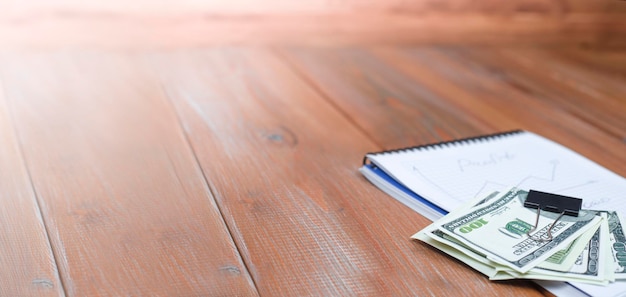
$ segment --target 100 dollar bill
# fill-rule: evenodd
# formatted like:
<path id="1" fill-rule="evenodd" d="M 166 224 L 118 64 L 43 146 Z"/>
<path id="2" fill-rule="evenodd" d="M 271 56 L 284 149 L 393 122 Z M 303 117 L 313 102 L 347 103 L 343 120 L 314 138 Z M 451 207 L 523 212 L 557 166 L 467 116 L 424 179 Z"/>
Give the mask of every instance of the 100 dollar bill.
<path id="1" fill-rule="evenodd" d="M 615 279 L 626 279 L 626 238 L 620 216 L 615 211 L 607 212 L 608 216 L 609 236 L 611 246 L 612 254 L 612 258 L 614 265 L 614 269 Z"/>
<path id="2" fill-rule="evenodd" d="M 608 224 L 606 219 L 606 213 L 602 213 L 603 218 L 600 228 L 594 232 L 592 237 L 588 241 L 583 251 L 578 255 L 577 260 L 567 271 L 561 271 L 555 270 L 536 267 L 523 274 L 519 274 L 508 278 L 503 273 L 490 279 L 505 279 L 518 278 L 548 280 L 581 282 L 598 285 L 605 285 L 614 280 L 613 271 L 613 262 L 611 258 L 610 251 L 611 251 L 609 238 Z"/>
<path id="3" fill-rule="evenodd" d="M 601 219 L 597 212 L 581 210 L 578 217 L 564 216 L 550 229 L 558 214 L 542 211 L 539 219 L 537 235 L 541 236 L 551 231 L 553 237 L 551 241 L 537 241 L 525 235 L 532 227 L 531 223 L 535 221 L 537 215 L 537 211 L 522 206 L 528 192 L 516 188 L 512 188 L 486 203 L 468 209 L 461 213 L 452 216 L 448 215 L 445 221 L 437 224 L 438 229 L 474 251 L 484 255 L 490 260 L 510 268 L 519 273 L 524 273 L 537 265 L 559 250 L 563 249 L 570 243 L 591 228 L 598 227 Z"/>

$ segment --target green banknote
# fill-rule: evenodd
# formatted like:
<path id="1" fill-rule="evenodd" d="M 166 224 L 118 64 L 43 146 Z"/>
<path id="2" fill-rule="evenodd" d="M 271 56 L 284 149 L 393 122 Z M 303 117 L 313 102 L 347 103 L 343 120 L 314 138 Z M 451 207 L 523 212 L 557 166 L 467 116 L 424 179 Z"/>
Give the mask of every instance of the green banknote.
<path id="1" fill-rule="evenodd" d="M 550 227 L 558 215 L 553 213 L 542 211 L 539 219 L 537 236 L 546 235 L 550 228 L 553 238 L 551 241 L 538 241 L 526 236 L 526 232 L 531 229 L 532 225 L 536 218 L 536 211 L 522 206 L 528 192 L 515 188 L 511 188 L 487 202 L 452 215 L 449 214 L 443 222 L 438 222 L 437 229 L 454 239 L 466 247 L 494 262 L 507 267 L 518 273 L 525 273 L 558 251 L 564 249 L 573 241 L 592 228 L 599 226 L 601 219 L 597 212 L 581 210 L 578 217 L 564 216 L 551 228 Z"/>
<path id="2" fill-rule="evenodd" d="M 489 277 L 494 277 L 499 274 L 496 268 L 504 268 L 499 264 L 487 259 L 485 255 L 480 254 L 470 249 L 459 242 L 447 236 L 437 228 L 439 222 L 445 221 L 448 216 L 453 216 L 462 213 L 468 209 L 475 206 L 486 202 L 496 197 L 499 193 L 495 192 L 485 197 L 479 197 L 468 202 L 451 212 L 446 216 L 428 226 L 412 236 L 411 238 L 419 240 L 424 242 L 463 262 L 478 271 Z"/>
<path id="3" fill-rule="evenodd" d="M 564 249 L 558 251 L 537 266 L 537 267 L 554 271 L 568 272 L 577 263 L 581 261 L 581 255 L 588 247 L 589 242 L 596 234 L 600 226 L 598 228 L 590 230 L 572 242 Z M 603 247 L 607 247 L 608 241 Z M 608 224 L 607 226 L 607 233 L 608 231 Z M 608 239 L 606 236 L 604 239 Z"/>
<path id="4" fill-rule="evenodd" d="M 498 197 L 499 193 L 495 192 L 484 198 L 477 198 L 456 209 L 447 216 L 435 222 L 411 237 L 420 240 L 436 248 L 461 261 L 487 276 L 492 280 L 520 279 L 532 279 L 562 281 L 581 282 L 598 285 L 605 285 L 610 281 L 614 281 L 614 253 L 611 244 L 615 242 L 614 238 L 623 238 L 623 233 L 620 233 L 621 224 L 617 225 L 615 220 L 620 220 L 615 213 L 597 211 L 603 218 L 600 224 L 588 230 L 574 241 L 555 253 L 545 261 L 525 273 L 521 273 L 510 268 L 490 260 L 483 254 L 473 249 L 438 229 L 439 225 L 448 221 L 450 217 L 457 217 L 467 212 L 470 208 L 487 203 Z M 614 215 L 611 228 L 611 241 L 609 241 L 609 225 L 607 218 Z"/>
<path id="5" fill-rule="evenodd" d="M 612 252 L 612 260 L 614 264 L 615 270 L 614 268 L 615 279 L 626 279 L 626 238 L 620 216 L 615 211 L 607 212 L 608 216 L 609 235 Z"/>
<path id="6" fill-rule="evenodd" d="M 598 285 L 605 285 L 614 280 L 613 273 L 613 263 L 610 252 L 611 251 L 609 238 L 608 225 L 607 220 L 603 219 L 600 226 L 589 240 L 584 249 L 579 255 L 573 266 L 566 272 L 536 267 L 523 274 L 517 274 L 512 277 L 508 277 L 503 274 L 492 277 L 491 279 L 507 279 L 516 278 L 580 282 Z M 601 214 L 606 219 L 606 213 Z"/>
<path id="7" fill-rule="evenodd" d="M 571 281 L 588 283 L 596 285 L 605 285 L 612 280 L 613 266 L 608 239 L 608 224 L 603 219 L 601 227 L 596 230 L 590 230 L 593 235 L 573 266 L 566 272 L 544 269 L 536 267 L 525 273 L 520 273 L 487 259 L 484 255 L 479 254 L 439 231 L 432 228 L 434 224 L 415 234 L 412 238 L 421 240 L 459 260 L 487 276 L 492 280 L 523 279 L 532 279 L 562 281 Z"/>

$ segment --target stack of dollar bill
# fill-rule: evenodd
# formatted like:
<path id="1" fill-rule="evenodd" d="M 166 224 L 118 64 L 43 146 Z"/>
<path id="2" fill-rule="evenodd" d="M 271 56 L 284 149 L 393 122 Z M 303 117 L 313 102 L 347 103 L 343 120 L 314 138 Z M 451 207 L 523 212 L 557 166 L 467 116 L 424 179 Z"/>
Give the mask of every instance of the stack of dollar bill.
<path id="1" fill-rule="evenodd" d="M 537 218 L 537 210 L 524 207 L 524 202 L 529 192 L 515 188 L 470 201 L 411 237 L 425 242 L 459 260 L 486 275 L 492 280 L 525 279 L 550 280 L 587 283 L 605 285 L 617 279 L 626 279 L 626 241 L 619 216 L 613 211 L 581 210 L 578 217 L 564 215 L 553 225 L 559 214 L 541 210 L 536 230 L 529 235 Z M 547 240 L 549 231 L 553 239 Z"/>

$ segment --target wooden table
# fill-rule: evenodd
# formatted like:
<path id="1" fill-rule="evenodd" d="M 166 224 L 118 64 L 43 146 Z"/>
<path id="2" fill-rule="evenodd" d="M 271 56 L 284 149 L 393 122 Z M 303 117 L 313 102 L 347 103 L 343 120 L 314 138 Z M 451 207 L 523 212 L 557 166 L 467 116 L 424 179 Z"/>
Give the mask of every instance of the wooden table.
<path id="1" fill-rule="evenodd" d="M 408 238 L 430 222 L 377 189 L 357 172 L 364 153 L 513 129 L 526 129 L 556 140 L 622 175 L 626 175 L 626 51 L 541 47 L 390 46 L 386 47 L 353 46 L 349 47 L 221 47 L 151 51 L 55 50 L 8 51 L 0 55 L 0 296 L 419 296 L 430 295 L 539 296 L 545 293 L 527 281 L 492 282 L 463 264 L 422 243 Z"/>

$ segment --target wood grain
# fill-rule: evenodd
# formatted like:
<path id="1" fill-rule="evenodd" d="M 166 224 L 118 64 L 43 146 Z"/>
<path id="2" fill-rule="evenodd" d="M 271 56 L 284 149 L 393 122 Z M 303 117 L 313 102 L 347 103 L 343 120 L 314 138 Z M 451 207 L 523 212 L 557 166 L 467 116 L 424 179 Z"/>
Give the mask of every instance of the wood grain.
<path id="1" fill-rule="evenodd" d="M 546 97 L 565 87 L 556 82 L 551 85 L 542 83 L 524 85 L 516 82 L 509 73 L 518 73 L 513 68 L 493 57 L 489 49 L 474 49 L 474 53 L 482 52 L 481 59 L 457 54 L 458 50 L 434 47 L 422 47 L 403 50 L 388 48 L 378 48 L 371 51 L 364 50 L 326 49 L 293 49 L 283 53 L 299 71 L 321 90 L 371 137 L 390 148 L 405 147 L 409 141 L 413 145 L 457 138 L 452 134 L 441 134 L 421 139 L 411 139 L 394 131 L 407 127 L 404 118 L 422 118 L 425 111 L 411 107 L 428 99 L 433 102 L 445 102 L 446 110 L 442 114 L 442 126 L 450 123 L 449 118 L 456 118 L 458 122 L 472 123 L 467 125 L 451 124 L 458 129 L 475 126 L 474 130 L 486 133 L 515 129 L 525 129 L 538 132 L 579 152 L 623 175 L 626 171 L 626 157 L 622 154 L 626 147 L 621 138 L 602 128 L 623 120 L 618 116 L 626 113 L 623 104 L 604 101 L 589 111 L 605 112 L 606 117 L 596 118 L 594 122 L 589 122 L 590 117 L 582 117 L 572 111 L 577 105 Z M 399 101 L 403 104 L 390 104 L 381 100 L 381 95 L 361 96 L 373 85 L 368 77 L 382 74 L 398 84 L 392 90 L 422 88 L 421 92 L 406 93 Z M 594 96 L 579 94 L 579 100 L 591 105 L 598 101 Z M 543 79 L 544 73 L 522 76 L 527 80 L 538 81 Z M 541 61 L 545 66 L 556 62 L 546 54 Z M 467 129 L 456 132 L 466 137 L 478 134 Z M 351 76 L 341 75 L 346 69 L 362 74 Z M 529 50 L 511 50 L 511 55 L 521 55 Z M 597 143 L 603 143 L 603 154 L 597 154 Z M 376 110 L 364 114 L 360 109 Z M 591 77 L 589 72 L 585 77 Z M 366 124 L 373 122 L 377 125 Z"/>
<path id="2" fill-rule="evenodd" d="M 588 68 L 595 71 L 599 71 L 609 75 L 617 76 L 622 78 L 626 77 L 626 67 L 623 66 L 626 64 L 626 53 L 622 50 L 600 49 L 591 49 L 574 47 L 570 48 L 568 47 L 562 49 L 560 52 L 560 56 L 565 59 L 576 61 L 579 65 L 583 65 Z"/>
<path id="3" fill-rule="evenodd" d="M 0 51 L 0 79 L 0 296 L 300 296 L 539 296 L 546 294 L 529 281 L 494 282 L 429 246 L 408 238 L 430 222 L 372 186 L 357 171 L 364 153 L 514 129 L 527 129 L 556 140 L 620 174 L 626 176 L 626 51 L 626 1 L 613 0 L 512 1 L 430 0 L 411 1 L 339 0 L 234 0 L 230 1 L 170 0 L 90 0 L 0 1 Z"/>
<path id="4" fill-rule="evenodd" d="M 43 53 L 6 54 L 1 59 L 2 78 L 6 83 L 7 98 L 13 107 L 15 124 L 34 187 L 41 202 L 41 208 L 67 296 L 255 296 L 257 292 L 209 190 L 170 105 L 164 98 L 160 87 L 125 55 L 109 55 L 98 52 L 55 52 Z M 13 218 L 14 223 L 29 221 Z"/>
<path id="5" fill-rule="evenodd" d="M 497 125 L 503 122 L 512 121 L 517 127 L 534 131 L 540 131 L 543 135 L 577 151 L 622 175 L 626 174 L 624 150 L 626 146 L 622 139 L 604 131 L 596 123 L 590 122 L 573 113 L 567 104 L 554 105 L 551 98 L 540 91 L 535 91 L 537 84 L 526 87 L 508 78 L 507 73 L 516 71 L 510 67 L 490 68 L 487 63 L 482 64 L 469 58 L 455 56 L 446 50 L 425 48 L 405 51 L 415 63 L 412 68 L 430 69 L 431 73 L 440 77 L 441 89 L 454 85 L 464 89 L 464 94 L 473 96 L 473 115 L 491 121 Z M 397 66 L 407 71 L 410 62 L 406 61 L 397 61 Z M 599 102 L 591 93 L 582 97 L 588 102 Z M 596 154 L 598 142 L 604 144 L 603 154 Z M 618 113 L 624 114 L 626 110 L 623 104 L 615 107 Z M 547 58 L 540 62 L 548 66 L 556 62 Z M 538 74 L 535 78 L 531 74 L 530 79 L 535 80 L 542 79 Z M 559 89 L 559 83 L 555 83 L 550 89 Z M 518 57 L 524 54 L 524 49 L 517 52 Z M 500 120 L 492 120 L 495 114 L 500 116 Z M 608 118 L 599 118 L 596 122 L 604 122 Z M 600 105 L 613 106 L 610 102 L 604 102 Z M 566 76 L 573 72 L 561 73 Z M 546 68 L 547 73 L 553 68 Z"/>
<path id="6" fill-rule="evenodd" d="M 450 108 L 450 104 L 417 80 L 404 76 L 391 66 L 359 48 L 349 49 L 317 49 L 301 48 L 282 51 L 282 55 L 293 64 L 297 71 L 351 119 L 382 148 L 387 149 L 412 146 L 421 143 L 427 143 L 459 138 L 465 135 L 477 134 L 490 128 L 484 122 L 468 120 L 462 111 Z"/>
<path id="7" fill-rule="evenodd" d="M 0 296 L 64 296 L 63 286 L 60 280 L 55 261 L 49 242 L 36 197 L 29 179 L 14 131 L 4 95 L 4 86 L 0 85 L 0 215 Z"/>
<path id="8" fill-rule="evenodd" d="M 540 292 L 527 282 L 493 283 L 461 264 L 422 244 L 408 240 L 409 236 L 429 223 L 426 219 L 390 198 L 364 180 L 356 171 L 365 152 L 380 149 L 338 109 L 276 56 L 265 50 L 227 48 L 210 50 L 189 50 L 172 53 L 156 53 L 147 57 L 146 61 L 159 76 L 181 119 L 196 154 L 234 238 L 247 265 L 261 295 L 274 296 L 405 296 L 428 295 L 451 296 L 478 294 L 489 296 L 540 296 Z M 448 120 L 440 105 L 425 103 L 433 112 L 420 114 L 436 125 Z M 386 86 L 385 91 L 391 92 L 394 86 Z"/>
<path id="9" fill-rule="evenodd" d="M 459 49 L 447 50 L 449 55 L 460 61 L 471 61 L 485 72 L 498 81 L 511 87 L 532 94 L 530 98 L 546 102 L 557 108 L 561 108 L 599 128 L 609 134 L 614 136 L 619 140 L 626 139 L 626 101 L 623 97 L 626 92 L 623 76 L 612 73 L 608 73 L 601 68 L 589 68 L 583 61 L 564 58 L 562 51 L 554 50 L 531 49 L 505 49 L 488 51 Z M 617 68 L 626 69 L 626 62 L 613 64 Z M 583 59 L 595 54 L 590 52 Z M 545 61 L 538 64 L 534 61 Z"/>

